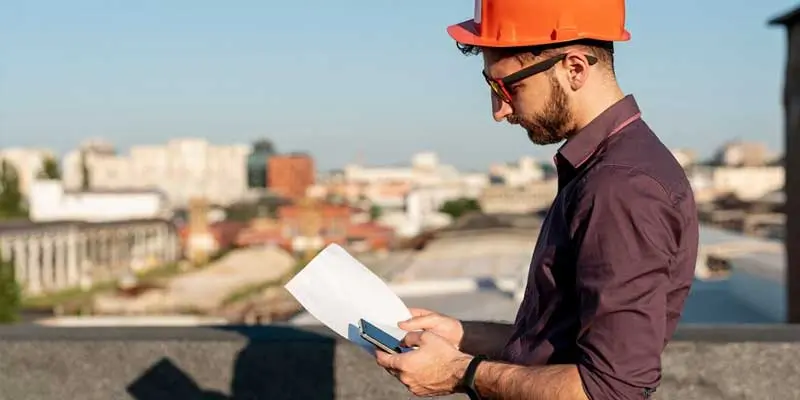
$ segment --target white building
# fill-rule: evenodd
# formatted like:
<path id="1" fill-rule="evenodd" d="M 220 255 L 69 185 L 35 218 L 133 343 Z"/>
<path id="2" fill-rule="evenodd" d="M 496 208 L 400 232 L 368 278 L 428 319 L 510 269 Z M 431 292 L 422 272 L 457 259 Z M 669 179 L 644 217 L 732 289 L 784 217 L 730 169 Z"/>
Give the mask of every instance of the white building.
<path id="1" fill-rule="evenodd" d="M 42 180 L 32 183 L 29 198 L 29 215 L 32 222 L 73 221 L 96 222 L 112 222 L 154 219 L 169 217 L 168 205 L 163 195 L 157 191 L 81 191 L 73 192 L 65 191 L 60 181 L 49 181 Z"/>
<path id="2" fill-rule="evenodd" d="M 49 158 L 55 158 L 54 152 L 46 149 L 26 148 L 6 148 L 0 150 L 0 160 L 7 160 L 16 170 L 20 180 L 20 190 L 22 194 L 28 196 L 31 184 L 35 181 L 37 176 L 41 171 L 45 160 Z"/>
<path id="3" fill-rule="evenodd" d="M 785 169 L 781 166 L 754 166 L 752 167 L 714 167 L 694 168 L 689 177 L 698 202 L 708 201 L 720 195 L 732 194 L 744 201 L 755 201 L 770 193 L 783 188 L 785 181 Z"/>
<path id="4" fill-rule="evenodd" d="M 696 160 L 696 154 L 693 150 L 689 149 L 671 149 L 671 153 L 676 160 L 683 168 L 687 168 L 695 164 Z"/>
<path id="5" fill-rule="evenodd" d="M 354 164 L 346 165 L 343 171 L 343 177 L 345 182 L 364 185 L 377 184 L 392 182 L 403 182 L 415 187 L 437 186 L 443 184 L 449 184 L 466 180 L 474 184 L 476 180 L 476 174 L 465 175 L 452 165 L 442 164 L 435 153 L 425 152 L 412 155 L 410 166 L 387 167 L 389 166 L 370 167 Z M 489 182 L 485 175 L 479 174 L 483 177 L 484 185 Z"/>
<path id="6" fill-rule="evenodd" d="M 523 186 L 511 186 L 495 185 L 487 187 L 479 197 L 479 202 L 483 212 L 489 214 L 523 214 L 540 211 L 549 208 L 557 194 L 558 186 L 557 178 L 539 181 L 531 182 Z"/>
<path id="7" fill-rule="evenodd" d="M 538 164 L 534 158 L 530 157 L 523 157 L 515 164 L 508 163 L 504 164 L 495 164 L 490 167 L 490 175 L 497 178 L 501 179 L 505 185 L 515 187 L 524 186 L 533 182 L 540 181 L 545 178 L 545 173 L 542 167 Z"/>
<path id="8" fill-rule="evenodd" d="M 128 189 L 133 188 L 144 189 L 157 188 L 165 194 L 173 207 L 186 206 L 191 198 L 201 197 L 214 204 L 226 205 L 242 198 L 247 192 L 247 160 L 250 150 L 247 145 L 213 145 L 202 139 L 174 139 L 162 145 L 132 146 L 127 157 L 108 150 L 98 151 L 98 146 L 84 147 L 86 161 L 91 189 Z M 70 153 L 64 159 L 64 186 L 69 189 L 77 189 L 81 187 L 82 177 L 81 149 Z"/>
<path id="9" fill-rule="evenodd" d="M 773 160 L 775 156 L 769 150 L 765 144 L 760 142 L 747 142 L 739 140 L 734 140 L 724 144 L 718 151 L 714 158 L 718 164 L 731 167 L 750 167 L 763 166 Z"/>

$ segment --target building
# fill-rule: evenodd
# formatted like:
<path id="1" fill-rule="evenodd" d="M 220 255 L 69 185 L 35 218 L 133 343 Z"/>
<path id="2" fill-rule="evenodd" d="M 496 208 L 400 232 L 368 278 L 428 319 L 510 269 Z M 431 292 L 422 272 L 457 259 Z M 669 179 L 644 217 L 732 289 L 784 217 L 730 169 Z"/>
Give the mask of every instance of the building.
<path id="1" fill-rule="evenodd" d="M 238 233 L 237 245 L 248 246 L 269 244 L 278 246 L 296 253 L 301 253 L 307 250 L 318 250 L 331 243 L 336 243 L 356 252 L 386 249 L 391 246 L 394 236 L 393 230 L 362 219 L 361 211 L 345 205 L 330 204 L 319 202 L 307 202 L 303 204 L 282 206 L 278 211 L 277 220 L 259 219 L 252 221 L 249 227 Z"/>
<path id="2" fill-rule="evenodd" d="M 247 159 L 247 178 L 248 188 L 253 189 L 267 189 L 268 171 L 267 167 L 269 158 L 275 154 L 275 150 L 271 141 L 267 140 L 261 140 L 253 143 L 253 148 Z"/>
<path id="3" fill-rule="evenodd" d="M 478 199 L 482 212 L 489 214 L 525 214 L 540 211 L 549 208 L 556 195 L 558 187 L 557 179 L 549 179 L 540 181 L 531 182 L 523 186 L 507 186 L 495 185 L 485 188 Z"/>
<path id="4" fill-rule="evenodd" d="M 540 181 L 544 179 L 545 173 L 542 167 L 538 164 L 534 158 L 530 157 L 523 157 L 516 163 L 495 164 L 490 167 L 490 180 L 496 184 L 502 184 L 516 187 L 523 186 L 535 181 Z"/>
<path id="5" fill-rule="evenodd" d="M 156 188 L 163 192 L 173 207 L 186 207 L 192 198 L 205 198 L 212 204 L 227 205 L 243 197 L 248 191 L 247 172 L 247 159 L 251 149 L 244 145 L 213 145 L 206 140 L 189 138 L 169 140 L 165 145 L 143 145 L 131 147 L 128 155 L 119 155 L 110 145 L 99 142 L 88 143 L 81 148 L 66 155 L 63 164 L 63 180 L 67 189 L 82 189 L 84 159 L 90 188 L 98 190 Z"/>
<path id="6" fill-rule="evenodd" d="M 452 193 L 457 197 L 476 197 L 489 182 L 487 175 L 482 173 L 461 173 L 452 165 L 442 164 L 435 153 L 425 152 L 412 155 L 410 166 L 379 166 L 375 167 L 356 164 L 347 165 L 340 174 L 322 185 L 326 187 L 316 187 L 313 192 L 320 196 L 329 195 L 347 200 L 352 203 L 364 200 L 380 207 L 386 212 L 403 212 L 407 205 L 407 198 L 413 190 L 432 189 Z M 458 188 L 454 193 L 453 188 Z"/>
<path id="7" fill-rule="evenodd" d="M 366 186 L 375 184 L 396 183 L 406 183 L 413 187 L 435 186 L 447 183 L 461 182 L 464 178 L 461 173 L 453 165 L 442 164 L 435 153 L 425 152 L 412 155 L 410 166 L 388 166 L 370 167 L 357 164 L 346 165 L 343 172 L 345 182 Z M 471 177 L 470 182 L 475 180 Z"/>
<path id="8" fill-rule="evenodd" d="M 282 196 L 293 199 L 299 199 L 306 196 L 306 192 L 315 182 L 315 167 L 313 159 L 309 155 L 301 153 L 293 153 L 291 154 L 275 155 L 270 157 L 267 164 L 268 174 L 268 186 L 270 190 Z"/>
<path id="9" fill-rule="evenodd" d="M 770 21 L 770 24 L 784 26 L 787 31 L 788 54 L 785 71 L 783 101 L 784 108 L 786 155 L 785 159 L 786 177 L 786 210 L 787 216 L 785 241 L 788 267 L 786 275 L 787 291 L 787 320 L 791 323 L 800 323 L 800 247 L 796 245 L 800 242 L 800 158 L 787 156 L 791 154 L 797 154 L 800 149 L 800 89 L 800 23 L 800 6 L 794 10 Z"/>
<path id="10" fill-rule="evenodd" d="M 0 253 L 5 260 L 13 264 L 16 279 L 26 297 L 77 288 L 87 289 L 98 283 L 107 283 L 146 269 L 177 261 L 180 256 L 177 234 L 171 221 L 163 219 L 142 219 L 138 220 L 103 222 L 63 221 L 36 223 L 29 221 L 0 221 Z"/>
<path id="11" fill-rule="evenodd" d="M 721 196 L 732 195 L 743 201 L 753 201 L 783 187 L 785 180 L 785 169 L 780 166 L 771 166 L 731 167 L 725 166 L 719 167 L 697 166 L 689 174 L 690 182 L 696 192 L 697 201 L 712 200 Z"/>
<path id="12" fill-rule="evenodd" d="M 29 206 L 29 216 L 32 222 L 72 221 L 105 222 L 157 219 L 162 218 L 169 218 L 171 214 L 165 196 L 157 190 L 116 190 L 66 191 L 60 181 L 52 180 L 41 180 L 33 183 L 28 200 Z"/>
<path id="13" fill-rule="evenodd" d="M 20 191 L 25 197 L 29 194 L 32 183 L 36 180 L 38 175 L 42 170 L 45 160 L 49 159 L 55 159 L 55 154 L 51 151 L 46 149 L 24 148 L 7 148 L 5 149 L 0 149 L 0 160 L 4 160 L 10 163 L 16 171 L 20 181 Z"/>
<path id="14" fill-rule="evenodd" d="M 671 149 L 671 153 L 678 163 L 685 169 L 689 168 L 695 164 L 697 158 L 695 150 L 690 149 Z"/>
<path id="15" fill-rule="evenodd" d="M 758 142 L 750 142 L 735 140 L 724 144 L 714 157 L 712 162 L 716 165 L 734 167 L 749 167 L 762 166 L 766 165 L 775 158 L 770 152 L 764 143 Z"/>

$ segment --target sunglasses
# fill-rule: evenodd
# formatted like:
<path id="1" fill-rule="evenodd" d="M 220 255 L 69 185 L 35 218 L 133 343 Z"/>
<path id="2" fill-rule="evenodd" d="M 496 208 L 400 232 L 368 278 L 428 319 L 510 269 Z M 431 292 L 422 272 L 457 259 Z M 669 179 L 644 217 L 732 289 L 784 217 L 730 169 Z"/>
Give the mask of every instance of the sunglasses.
<path id="1" fill-rule="evenodd" d="M 514 84 L 527 78 L 548 70 L 567 57 L 567 54 L 560 54 L 524 68 L 503 78 L 492 78 L 487 75 L 485 70 L 482 72 L 485 79 L 494 94 L 503 101 L 510 104 L 512 101 L 512 97 L 509 88 Z M 595 65 L 598 61 L 597 57 L 586 55 L 589 65 Z"/>

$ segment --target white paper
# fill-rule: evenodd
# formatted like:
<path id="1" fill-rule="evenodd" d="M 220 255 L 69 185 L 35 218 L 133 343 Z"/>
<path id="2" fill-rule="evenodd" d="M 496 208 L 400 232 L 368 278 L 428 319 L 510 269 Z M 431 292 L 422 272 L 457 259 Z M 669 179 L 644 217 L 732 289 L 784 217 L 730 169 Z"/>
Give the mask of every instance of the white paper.
<path id="1" fill-rule="evenodd" d="M 363 318 L 398 339 L 402 339 L 405 335 L 404 331 L 397 326 L 398 322 L 411 318 L 411 314 L 404 302 L 394 293 L 384 281 L 372 272 L 340 246 L 336 244 L 330 244 L 314 258 L 284 286 L 310 314 L 338 334 L 369 351 L 374 353 L 374 346 L 362 339 L 359 334 L 358 321 Z"/>

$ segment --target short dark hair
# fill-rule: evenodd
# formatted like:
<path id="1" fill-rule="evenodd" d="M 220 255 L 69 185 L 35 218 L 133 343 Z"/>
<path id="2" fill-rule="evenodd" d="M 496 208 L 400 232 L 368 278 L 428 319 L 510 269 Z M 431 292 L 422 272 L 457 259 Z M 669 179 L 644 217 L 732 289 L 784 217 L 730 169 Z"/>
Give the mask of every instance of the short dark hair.
<path id="1" fill-rule="evenodd" d="M 554 55 L 565 47 L 579 46 L 585 48 L 586 51 L 597 58 L 600 64 L 605 65 L 613 74 L 614 68 L 614 43 L 612 42 L 587 39 L 546 45 L 519 47 L 494 47 L 486 49 L 503 57 L 509 57 L 513 56 L 517 58 L 523 63 L 529 55 L 538 56 L 543 56 Z M 484 48 L 477 46 L 460 43 L 456 45 L 462 53 L 466 55 L 477 55 L 484 51 Z"/>

